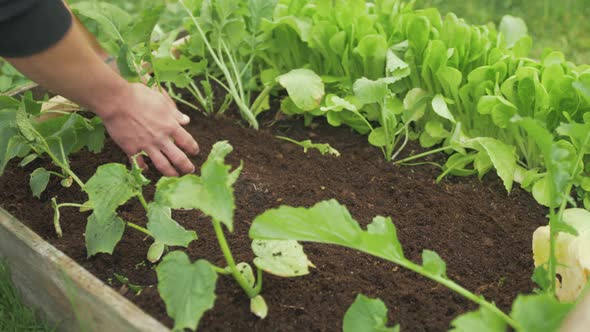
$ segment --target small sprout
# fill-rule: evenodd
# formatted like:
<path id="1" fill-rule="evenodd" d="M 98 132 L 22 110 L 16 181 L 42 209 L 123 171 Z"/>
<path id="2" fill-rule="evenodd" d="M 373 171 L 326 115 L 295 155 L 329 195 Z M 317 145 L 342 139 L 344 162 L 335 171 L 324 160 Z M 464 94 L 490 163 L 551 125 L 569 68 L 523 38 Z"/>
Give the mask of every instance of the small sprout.
<path id="1" fill-rule="evenodd" d="M 131 284 L 128 278 L 122 275 L 115 273 L 114 272 L 114 277 L 122 284 L 126 286 L 135 293 L 136 296 L 141 294 L 141 293 L 145 287 L 143 286 L 138 285 L 134 284 Z M 112 278 L 109 278 L 109 284 L 113 285 L 112 284 Z"/>
<path id="2" fill-rule="evenodd" d="M 311 140 L 297 141 L 287 137 L 281 136 L 276 136 L 277 138 L 296 144 L 303 148 L 305 154 L 310 149 L 315 149 L 323 155 L 329 154 L 338 157 L 341 155 L 339 151 L 335 149 L 326 143 L 313 143 Z"/>

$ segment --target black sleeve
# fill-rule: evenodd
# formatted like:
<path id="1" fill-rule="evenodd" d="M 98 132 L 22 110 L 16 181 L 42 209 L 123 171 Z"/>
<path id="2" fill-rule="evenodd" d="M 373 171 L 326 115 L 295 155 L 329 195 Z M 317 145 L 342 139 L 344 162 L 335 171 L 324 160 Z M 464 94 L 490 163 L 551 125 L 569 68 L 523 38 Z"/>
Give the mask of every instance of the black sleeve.
<path id="1" fill-rule="evenodd" d="M 32 55 L 48 49 L 62 39 L 69 29 L 72 23 L 72 19 L 71 15 L 61 0 L 0 0 L 0 56 L 9 57 L 20 57 Z"/>

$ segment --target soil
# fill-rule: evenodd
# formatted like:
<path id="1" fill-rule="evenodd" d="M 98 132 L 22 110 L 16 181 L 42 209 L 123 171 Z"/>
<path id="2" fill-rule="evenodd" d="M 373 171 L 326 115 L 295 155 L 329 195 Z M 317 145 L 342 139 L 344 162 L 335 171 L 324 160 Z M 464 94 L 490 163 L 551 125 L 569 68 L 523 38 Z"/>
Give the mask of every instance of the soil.
<path id="1" fill-rule="evenodd" d="M 517 294 L 531 292 L 534 286 L 530 279 L 532 274 L 531 235 L 536 228 L 546 222 L 544 209 L 535 203 L 530 194 L 517 187 L 508 195 L 498 177 L 490 173 L 481 181 L 475 177 L 463 178 L 450 177 L 436 185 L 435 179 L 441 171 L 432 165 L 410 167 L 398 166 L 385 162 L 379 150 L 369 146 L 365 139 L 345 128 L 333 128 L 323 124 L 313 128 L 304 128 L 297 122 L 285 120 L 258 131 L 244 128 L 231 118 L 212 119 L 193 113 L 189 130 L 199 141 L 202 153 L 193 160 L 199 167 L 216 141 L 227 140 L 235 147 L 228 160 L 236 167 L 242 159 L 245 168 L 235 187 L 237 202 L 234 233 L 227 236 L 237 261 L 251 261 L 252 255 L 247 231 L 253 218 L 267 209 L 281 205 L 310 206 L 321 200 L 334 198 L 347 206 L 355 218 L 365 226 L 376 215 L 392 216 L 407 257 L 419 263 L 422 249 L 436 250 L 447 263 L 449 276 L 467 288 L 485 296 L 507 311 Z M 317 267 L 308 276 L 286 279 L 265 275 L 263 293 L 270 309 L 268 317 L 261 321 L 249 312 L 249 299 L 230 277 L 219 277 L 215 307 L 204 315 L 199 327 L 207 331 L 341 331 L 343 316 L 358 293 L 382 299 L 389 309 L 389 321 L 401 324 L 404 331 L 446 331 L 455 316 L 476 308 L 473 304 L 436 283 L 377 258 L 340 247 L 307 243 L 303 245 L 310 259 Z M 155 270 L 144 260 L 150 242 L 141 234 L 129 228 L 113 255 L 100 255 L 87 260 L 83 234 L 88 214 L 63 208 L 61 220 L 64 236 L 57 239 L 52 224 L 50 198 L 57 196 L 59 202 L 84 202 L 87 198 L 76 188 L 62 188 L 54 178 L 40 200 L 33 198 L 28 187 L 29 174 L 37 167 L 51 167 L 47 161 L 37 161 L 23 169 L 13 162 L 0 179 L 0 205 L 94 274 L 168 326 L 172 326 L 156 288 L 148 287 L 138 296 L 112 278 L 115 272 L 128 277 L 133 284 L 148 286 L 156 284 Z M 199 212 L 174 212 L 174 217 L 187 228 L 196 230 L 199 237 L 187 250 L 192 259 L 205 258 L 219 265 L 225 265 L 211 225 Z M 126 156 L 108 139 L 104 152 L 96 155 L 84 151 L 71 157 L 72 169 L 86 181 L 100 164 L 111 162 L 126 163 Z M 341 152 L 341 157 L 322 156 L 314 150 L 305 154 L 297 145 L 274 138 L 277 134 L 329 143 Z M 140 204 L 134 201 L 120 208 L 122 218 L 144 225 L 146 220 Z M 153 167 L 146 174 L 155 183 L 159 176 Z M 414 144 L 405 150 L 406 154 L 420 152 Z M 155 188 L 148 186 L 146 195 L 150 200 Z"/>

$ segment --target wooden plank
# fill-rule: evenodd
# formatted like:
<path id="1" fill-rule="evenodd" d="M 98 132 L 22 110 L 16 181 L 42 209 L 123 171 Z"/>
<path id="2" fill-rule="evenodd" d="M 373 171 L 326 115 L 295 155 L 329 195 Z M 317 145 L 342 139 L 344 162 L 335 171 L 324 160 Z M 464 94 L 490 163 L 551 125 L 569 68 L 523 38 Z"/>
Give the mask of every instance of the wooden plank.
<path id="1" fill-rule="evenodd" d="M 561 330 L 561 332 L 586 332 L 590 331 L 590 292 L 588 292 L 583 300 L 578 304 L 574 310 L 568 317 Z"/>
<path id="2" fill-rule="evenodd" d="M 170 331 L 167 328 L 88 272 L 71 259 L 51 245 L 0 207 L 0 254 L 11 268 L 12 278 L 16 286 L 21 292 L 25 303 L 37 309 L 46 321 L 57 327 L 59 331 L 73 331 L 108 332 L 115 331 L 144 332 L 155 332 Z"/>

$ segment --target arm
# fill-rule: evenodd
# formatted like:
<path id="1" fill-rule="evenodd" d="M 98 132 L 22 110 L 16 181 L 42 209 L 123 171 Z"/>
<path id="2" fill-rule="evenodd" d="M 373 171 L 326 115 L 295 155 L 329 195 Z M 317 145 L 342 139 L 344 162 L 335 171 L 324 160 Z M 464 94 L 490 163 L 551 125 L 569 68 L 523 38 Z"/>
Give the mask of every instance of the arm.
<path id="1" fill-rule="evenodd" d="M 164 175 L 171 176 L 179 175 L 177 169 L 183 173 L 194 172 L 194 166 L 182 150 L 194 154 L 198 153 L 198 146 L 194 138 L 181 126 L 189 123 L 188 117 L 179 112 L 173 102 L 164 95 L 141 84 L 131 84 L 120 77 L 101 59 L 87 39 L 86 33 L 80 24 L 69 24 L 64 35 L 54 44 L 45 49 L 30 55 L 6 57 L 6 59 L 27 76 L 49 89 L 92 110 L 102 119 L 109 134 L 129 157 L 144 150 L 155 165 Z M 59 0 L 40 0 L 43 6 L 50 2 L 56 2 L 62 6 L 56 10 L 65 11 L 71 23 L 71 15 Z M 16 19 L 7 22 L 0 21 L 0 32 Z M 44 17 L 52 17 L 51 13 L 44 12 Z M 4 49 L 6 45 L 0 45 L 0 50 Z M 27 38 L 21 34 L 18 38 Z"/>

